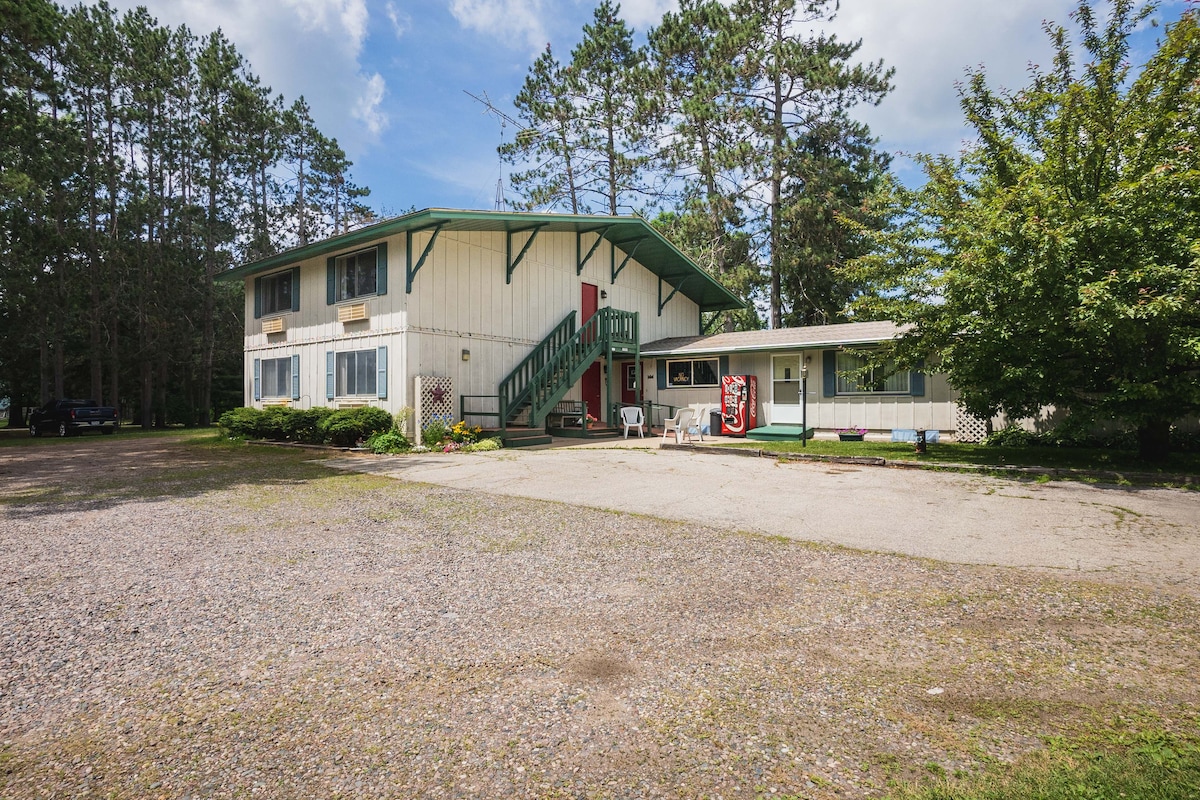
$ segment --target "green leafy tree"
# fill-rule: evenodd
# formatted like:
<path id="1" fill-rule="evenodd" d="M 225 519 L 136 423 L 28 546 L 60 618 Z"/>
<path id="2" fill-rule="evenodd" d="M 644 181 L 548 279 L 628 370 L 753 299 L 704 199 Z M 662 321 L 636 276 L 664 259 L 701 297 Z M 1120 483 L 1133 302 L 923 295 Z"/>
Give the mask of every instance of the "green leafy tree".
<path id="1" fill-rule="evenodd" d="M 1137 427 L 1141 457 L 1157 461 L 1167 455 L 1171 420 L 1200 413 L 1200 137 L 1200 29 L 1194 9 L 1167 28 L 1155 53 L 1135 76 L 1129 63 L 1130 36 L 1153 11 L 1128 0 L 1115 0 L 1107 21 L 1099 20 L 1088 2 L 1081 2 L 1074 15 L 1081 36 L 1077 46 L 1063 26 L 1046 27 L 1056 52 L 1052 70 L 1033 69 L 1029 86 L 1019 91 L 999 93 L 989 88 L 983 71 L 973 74 L 962 90 L 962 107 L 978 138 L 960 159 L 925 158 L 929 181 L 920 192 L 896 200 L 907 217 L 883 238 L 884 250 L 855 266 L 859 278 L 874 281 L 878 291 L 856 303 L 860 312 L 914 325 L 898 346 L 907 361 L 935 352 L 966 407 L 987 419 L 997 412 L 1023 418 L 1051 404 L 1083 420 L 1120 420 Z"/>

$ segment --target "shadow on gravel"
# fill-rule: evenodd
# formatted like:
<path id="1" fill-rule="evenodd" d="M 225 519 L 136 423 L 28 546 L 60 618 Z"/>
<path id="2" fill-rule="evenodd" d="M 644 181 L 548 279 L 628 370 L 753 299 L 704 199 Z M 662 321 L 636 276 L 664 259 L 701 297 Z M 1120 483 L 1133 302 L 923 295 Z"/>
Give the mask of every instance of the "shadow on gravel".
<path id="1" fill-rule="evenodd" d="M 216 433 L 189 433 L 177 437 L 123 435 L 52 440 L 30 440 L 22 446 L 6 446 L 0 453 L 0 505 L 7 515 L 26 518 L 86 510 L 102 509 L 133 501 L 187 498 L 245 483 L 261 486 L 296 484 L 331 472 L 313 461 L 322 457 L 314 452 L 252 447 L 222 441 Z"/>

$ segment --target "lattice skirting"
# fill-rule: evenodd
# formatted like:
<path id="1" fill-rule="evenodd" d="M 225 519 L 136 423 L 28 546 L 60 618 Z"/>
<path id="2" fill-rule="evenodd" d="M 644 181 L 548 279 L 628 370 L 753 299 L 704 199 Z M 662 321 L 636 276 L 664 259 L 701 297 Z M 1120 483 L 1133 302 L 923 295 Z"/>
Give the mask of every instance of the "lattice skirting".
<path id="1" fill-rule="evenodd" d="M 960 442 L 979 443 L 987 436 L 986 421 L 971 414 L 960 406 L 956 406 L 955 420 L 956 424 L 956 440 Z"/>
<path id="2" fill-rule="evenodd" d="M 435 419 L 440 419 L 448 423 L 453 419 L 456 412 L 453 379 L 449 377 L 423 376 L 416 376 L 414 396 L 417 400 L 415 411 L 416 433 L 422 431 L 425 425 Z"/>

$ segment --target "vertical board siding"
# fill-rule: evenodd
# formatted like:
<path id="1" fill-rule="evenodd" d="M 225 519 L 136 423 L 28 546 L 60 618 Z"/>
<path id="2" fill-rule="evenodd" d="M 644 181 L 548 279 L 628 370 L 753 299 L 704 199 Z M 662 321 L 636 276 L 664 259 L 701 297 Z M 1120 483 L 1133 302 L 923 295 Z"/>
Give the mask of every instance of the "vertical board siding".
<path id="1" fill-rule="evenodd" d="M 327 353 L 387 346 L 387 398 L 372 401 L 393 412 L 412 404 L 412 378 L 419 374 L 451 376 L 459 394 L 494 395 L 501 378 L 571 311 L 580 312 L 582 282 L 593 283 L 608 295 L 599 305 L 639 312 L 641 340 L 694 334 L 698 312 L 695 303 L 678 293 L 658 316 L 658 278 L 633 259 L 611 284 L 609 244 L 601 244 L 578 276 L 574 232 L 552 233 L 543 230 L 514 272 L 511 285 L 506 284 L 506 234 L 492 231 L 442 232 L 414 281 L 412 294 L 404 292 L 407 258 L 404 234 L 384 238 L 389 291 L 366 299 L 368 320 L 356 323 L 337 323 L 337 304 L 327 305 L 328 257 L 323 255 L 299 263 L 300 310 L 287 314 L 284 341 L 269 341 L 254 318 L 254 278 L 246 279 L 246 395 L 253 396 L 252 358 L 299 356 L 300 405 L 326 405 Z M 424 248 L 428 234 L 415 236 L 414 257 Z M 514 238 L 514 253 L 519 252 L 528 233 Z M 470 362 L 461 361 L 461 350 L 471 350 Z"/>

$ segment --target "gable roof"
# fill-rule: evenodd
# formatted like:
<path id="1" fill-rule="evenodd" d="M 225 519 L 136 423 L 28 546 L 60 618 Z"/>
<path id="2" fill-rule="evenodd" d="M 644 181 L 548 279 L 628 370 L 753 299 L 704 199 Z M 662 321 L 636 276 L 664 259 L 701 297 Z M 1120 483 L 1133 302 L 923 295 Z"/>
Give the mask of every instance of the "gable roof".
<path id="1" fill-rule="evenodd" d="M 677 248 L 641 217 L 434 209 L 425 209 L 239 266 L 218 276 L 219 280 L 229 281 L 241 279 L 302 260 L 344 251 L 369 244 L 395 234 L 436 228 L 447 231 L 528 231 L 534 228 L 551 232 L 597 233 L 627 253 L 636 247 L 636 259 L 641 265 L 697 304 L 702 311 L 742 309 L 745 304 Z"/>
<path id="2" fill-rule="evenodd" d="M 904 328 L 890 321 L 845 323 L 818 326 L 724 333 L 707 336 L 677 337 L 658 340 L 641 346 L 641 355 L 648 357 L 706 355 L 740 352 L 803 349 L 874 344 L 895 339 L 903 332 Z"/>

